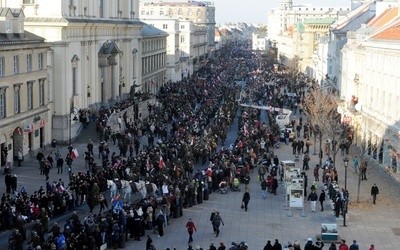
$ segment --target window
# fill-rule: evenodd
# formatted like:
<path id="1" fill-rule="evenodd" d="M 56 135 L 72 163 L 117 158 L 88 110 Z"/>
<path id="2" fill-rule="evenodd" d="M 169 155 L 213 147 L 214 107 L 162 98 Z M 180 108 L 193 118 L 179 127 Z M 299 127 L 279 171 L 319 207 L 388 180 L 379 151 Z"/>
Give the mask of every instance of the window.
<path id="1" fill-rule="evenodd" d="M 27 106 L 28 110 L 29 110 L 33 108 L 33 82 L 28 82 L 27 85 Z"/>
<path id="2" fill-rule="evenodd" d="M 178 11 L 178 15 L 182 15 L 183 13 L 182 9 L 180 8 Z"/>
<path id="3" fill-rule="evenodd" d="M 141 14 L 143 17 L 146 13 L 144 9 L 141 10 Z"/>
<path id="4" fill-rule="evenodd" d="M 14 56 L 13 59 L 13 72 L 14 74 L 18 74 L 19 70 L 19 56 Z"/>
<path id="5" fill-rule="evenodd" d="M 160 16 L 164 16 L 164 11 L 162 7 L 160 10 Z"/>
<path id="6" fill-rule="evenodd" d="M 39 53 L 38 56 L 38 68 L 39 70 L 43 69 L 43 53 Z"/>
<path id="7" fill-rule="evenodd" d="M 32 70 L 32 54 L 28 54 L 27 56 L 26 54 L 26 60 L 27 72 L 31 72 Z"/>
<path id="8" fill-rule="evenodd" d="M 185 25 L 181 25 L 180 29 L 181 27 L 181 29 L 185 29 Z"/>
<path id="9" fill-rule="evenodd" d="M 6 90 L 7 89 L 3 88 L 1 89 L 0 90 L 0 118 L 5 118 L 6 116 Z"/>
<path id="10" fill-rule="evenodd" d="M 4 71 L 5 61 L 4 57 L 0 57 L 0 76 L 4 76 Z"/>
<path id="11" fill-rule="evenodd" d="M 16 114 L 20 113 L 20 86 L 15 86 L 14 89 L 14 113 Z"/>
<path id="12" fill-rule="evenodd" d="M 183 43 L 185 42 L 185 36 L 183 34 L 180 39 L 180 42 Z"/>
<path id="13" fill-rule="evenodd" d="M 39 81 L 39 105 L 42 106 L 46 103 L 44 101 L 45 99 L 45 89 L 44 80 L 42 79 L 40 80 Z"/>
<path id="14" fill-rule="evenodd" d="M 202 10 L 198 9 L 196 14 L 197 16 L 201 16 L 201 11 Z"/>
<path id="15" fill-rule="evenodd" d="M 35 4 L 35 0 L 23 0 L 23 4 Z"/>
<path id="16" fill-rule="evenodd" d="M 163 29 L 168 29 L 168 24 L 163 24 Z"/>

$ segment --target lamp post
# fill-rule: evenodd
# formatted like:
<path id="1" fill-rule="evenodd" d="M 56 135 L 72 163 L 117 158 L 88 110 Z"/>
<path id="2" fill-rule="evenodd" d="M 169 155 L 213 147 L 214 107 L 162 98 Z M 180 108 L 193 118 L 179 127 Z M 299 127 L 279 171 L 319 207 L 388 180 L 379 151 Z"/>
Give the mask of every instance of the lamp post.
<path id="1" fill-rule="evenodd" d="M 344 163 L 345 171 L 345 183 L 344 190 L 345 194 L 343 195 L 344 199 L 343 210 L 343 227 L 346 227 L 346 223 L 347 205 L 347 198 L 348 198 L 346 193 L 347 191 L 347 171 L 349 160 L 347 157 L 343 159 Z"/>
<path id="2" fill-rule="evenodd" d="M 73 107 L 71 107 L 69 115 L 69 121 L 70 119 L 69 126 L 69 146 L 73 145 L 72 144 L 72 121 L 78 121 L 78 119 L 77 115 L 79 111 L 77 108 Z M 73 119 L 72 117 L 73 115 Z"/>

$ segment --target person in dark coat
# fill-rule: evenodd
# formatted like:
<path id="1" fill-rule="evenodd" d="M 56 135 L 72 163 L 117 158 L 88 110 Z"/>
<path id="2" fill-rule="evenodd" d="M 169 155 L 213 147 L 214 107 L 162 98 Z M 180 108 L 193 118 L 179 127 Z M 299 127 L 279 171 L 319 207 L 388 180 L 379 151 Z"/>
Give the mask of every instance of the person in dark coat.
<path id="1" fill-rule="evenodd" d="M 268 240 L 266 245 L 264 246 L 263 250 L 273 250 L 274 249 L 272 245 L 270 240 Z"/>
<path id="2" fill-rule="evenodd" d="M 282 250 L 282 245 L 280 244 L 278 239 L 275 239 L 275 242 L 273 246 L 273 250 Z"/>
<path id="3" fill-rule="evenodd" d="M 149 236 L 151 235 L 147 235 L 146 248 L 146 250 L 152 249 L 151 248 L 151 246 L 153 241 L 151 237 Z"/>
<path id="4" fill-rule="evenodd" d="M 15 173 L 11 178 L 11 188 L 12 192 L 16 192 L 17 188 L 17 176 Z"/>
<path id="5" fill-rule="evenodd" d="M 321 205 L 321 211 L 324 211 L 324 206 L 323 204 L 325 200 L 325 192 L 326 191 L 322 190 L 320 195 L 319 197 L 319 201 Z"/>
<path id="6" fill-rule="evenodd" d="M 373 204 L 376 204 L 376 197 L 379 193 L 379 190 L 376 184 L 374 183 L 372 187 L 371 188 L 371 195 L 373 198 Z"/>
<path id="7" fill-rule="evenodd" d="M 250 196 L 249 192 L 245 192 L 243 196 L 242 201 L 244 204 L 245 211 L 247 212 L 248 208 L 248 204 L 250 200 Z"/>
<path id="8" fill-rule="evenodd" d="M 11 183 L 12 177 L 10 173 L 7 173 L 5 177 L 6 193 L 11 193 Z"/>
<path id="9" fill-rule="evenodd" d="M 271 194 L 272 192 L 275 196 L 276 194 L 276 193 L 278 186 L 278 179 L 277 181 L 276 176 L 274 176 L 273 179 L 272 185 L 272 189 Z"/>

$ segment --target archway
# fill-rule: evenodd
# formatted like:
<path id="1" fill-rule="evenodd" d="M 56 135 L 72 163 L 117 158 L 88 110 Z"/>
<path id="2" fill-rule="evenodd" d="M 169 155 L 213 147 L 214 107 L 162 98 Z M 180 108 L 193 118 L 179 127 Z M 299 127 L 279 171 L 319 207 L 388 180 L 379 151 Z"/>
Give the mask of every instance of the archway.
<path id="1" fill-rule="evenodd" d="M 23 154 L 24 154 L 23 149 L 23 142 L 24 138 L 23 129 L 19 127 L 15 128 L 17 129 L 14 129 L 12 137 L 13 142 L 12 145 L 12 151 L 13 159 L 14 161 L 18 159 L 18 149 L 21 149 L 22 153 Z"/>

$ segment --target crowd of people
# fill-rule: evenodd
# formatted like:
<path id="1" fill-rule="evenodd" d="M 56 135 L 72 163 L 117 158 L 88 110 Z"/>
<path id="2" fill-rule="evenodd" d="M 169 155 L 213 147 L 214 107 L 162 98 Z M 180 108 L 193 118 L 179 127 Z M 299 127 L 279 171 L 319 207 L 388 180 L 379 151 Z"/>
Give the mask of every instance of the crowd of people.
<path id="1" fill-rule="evenodd" d="M 275 152 L 277 143 L 280 139 L 280 127 L 274 119 L 275 113 L 269 110 L 267 121 L 260 121 L 261 110 L 248 107 L 239 107 L 238 96 L 246 103 L 255 103 L 262 106 L 288 107 L 301 113 L 301 100 L 305 94 L 306 79 L 297 85 L 289 82 L 281 72 L 274 72 L 272 65 L 263 65 L 263 71 L 256 70 L 262 63 L 259 58 L 248 49 L 246 44 L 233 44 L 224 47 L 193 75 L 180 81 L 166 83 L 156 95 L 157 103 L 148 105 L 149 116 L 144 119 L 128 119 L 124 113 L 118 130 L 108 124 L 111 114 L 117 114 L 135 104 L 135 98 L 120 102 L 110 109 L 101 109 L 96 116 L 91 112 L 82 113 L 82 122 L 95 121 L 99 141 L 98 146 L 90 139 L 84 156 L 87 172 L 74 173 L 72 144 L 65 159 L 56 153 L 55 160 L 59 172 L 63 172 L 64 161 L 68 167 L 69 179 L 67 184 L 61 179 L 46 184 L 30 196 L 23 190 L 16 190 L 16 182 L 11 175 L 6 175 L 7 193 L 2 197 L 1 226 L 6 229 L 16 229 L 21 241 L 17 241 L 17 250 L 25 239 L 32 249 L 98 249 L 104 244 L 114 248 L 123 247 L 128 235 L 133 239 L 139 241 L 146 235 L 146 231 L 155 232 L 161 238 L 173 218 L 182 217 L 184 210 L 209 199 L 209 194 L 221 190 L 221 182 L 232 188 L 236 179 L 244 184 L 243 209 L 247 211 L 250 199 L 249 188 L 250 174 L 257 166 L 262 189 L 276 195 L 278 180 L 283 178 L 283 169 Z M 140 194 L 139 199 L 132 203 L 126 202 L 122 208 L 114 207 L 119 196 L 109 198 L 104 194 L 114 182 L 122 196 L 128 185 L 132 193 Z M 90 215 L 82 218 L 75 211 L 62 227 L 57 224 L 49 225 L 50 218 L 66 213 L 83 204 L 89 205 Z M 48 172 L 53 164 L 52 156 L 38 155 L 41 172 L 49 181 Z M 238 119 L 238 132 L 236 140 L 231 145 L 225 145 L 228 131 L 234 119 Z M 248 250 L 246 242 L 233 243 L 228 249 L 222 242 L 218 248 L 212 245 L 209 249 Z M 192 249 L 192 235 L 197 229 L 190 219 L 186 225 L 189 234 L 188 249 Z M 219 224 L 224 223 L 215 212 L 212 221 L 215 236 L 219 237 Z M 336 177 L 334 169 L 327 167 L 323 176 L 330 176 L 326 183 L 329 187 Z M 273 246 L 269 241 L 264 249 L 283 249 L 277 239 Z M 33 227 L 29 238 L 26 233 L 25 224 L 32 221 Z M 110 143 L 116 144 L 120 152 L 111 152 Z M 155 249 L 151 242 L 151 237 L 147 237 L 148 243 L 147 249 Z M 296 243 L 287 245 L 287 249 L 298 249 Z M 298 99 L 288 95 L 289 90 L 297 93 Z M 98 214 L 92 213 L 98 204 L 100 208 Z M 205 167 L 201 170 L 194 169 L 199 164 Z M 238 80 L 245 81 L 245 85 L 236 84 Z M 151 96 L 143 95 L 140 100 L 145 100 Z M 297 152 L 300 146 L 294 145 L 293 150 Z M 275 85 L 264 84 L 274 80 Z M 45 234 L 51 234 L 50 238 L 45 240 Z M 310 151 L 306 141 L 303 145 Z M 293 142 L 301 144 L 301 140 Z"/>

